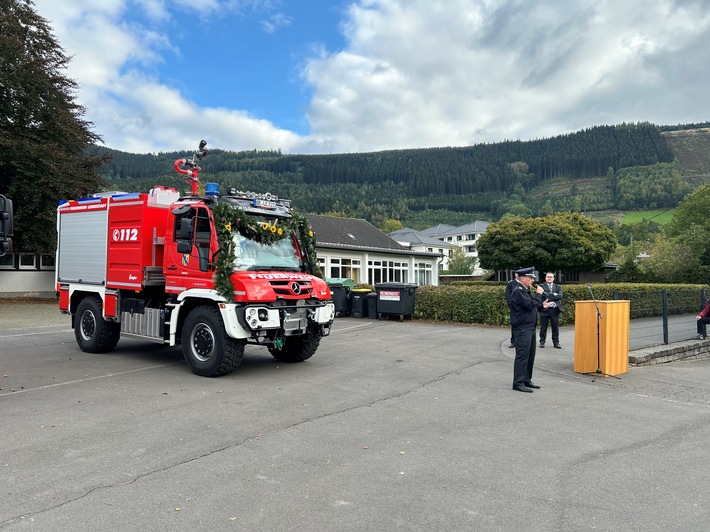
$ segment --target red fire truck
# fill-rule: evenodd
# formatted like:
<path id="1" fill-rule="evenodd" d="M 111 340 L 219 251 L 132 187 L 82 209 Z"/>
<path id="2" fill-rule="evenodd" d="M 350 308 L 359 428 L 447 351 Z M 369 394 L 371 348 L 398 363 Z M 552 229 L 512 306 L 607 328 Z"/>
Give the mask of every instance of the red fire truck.
<path id="1" fill-rule="evenodd" d="M 290 202 L 271 194 L 244 192 L 231 189 L 222 196 L 216 184 L 206 183 L 206 194 L 198 195 L 199 160 L 207 153 L 203 140 L 192 159 L 175 160 L 175 168 L 192 182 L 192 193 L 183 197 L 172 188 L 156 187 L 148 193 L 106 193 L 61 203 L 58 209 L 58 242 L 56 266 L 56 284 L 61 312 L 70 314 L 77 343 L 83 351 L 95 353 L 111 351 L 122 336 L 137 337 L 172 346 L 181 343 L 185 360 L 195 374 L 212 377 L 227 374 L 240 364 L 247 344 L 264 346 L 278 361 L 295 362 L 309 359 L 318 348 L 321 338 L 328 335 L 336 312 L 327 282 L 313 274 L 314 253 L 308 230 L 295 224 Z"/>

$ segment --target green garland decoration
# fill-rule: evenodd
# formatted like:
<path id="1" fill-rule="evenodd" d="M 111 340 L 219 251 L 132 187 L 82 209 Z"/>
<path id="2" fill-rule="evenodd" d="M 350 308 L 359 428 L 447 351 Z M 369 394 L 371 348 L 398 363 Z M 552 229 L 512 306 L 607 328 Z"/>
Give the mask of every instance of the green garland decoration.
<path id="1" fill-rule="evenodd" d="M 214 206 L 213 211 L 219 247 L 219 251 L 214 264 L 216 268 L 215 279 L 215 290 L 228 301 L 233 301 L 233 288 L 230 278 L 235 257 L 232 239 L 234 232 L 238 232 L 244 237 L 263 244 L 271 244 L 291 236 L 294 232 L 305 255 L 304 259 L 307 268 L 312 274 L 322 278 L 323 274 L 317 262 L 315 247 L 315 235 L 308 221 L 304 216 L 294 213 L 291 219 L 283 220 L 281 224 L 261 222 L 256 218 L 247 214 L 240 209 L 232 207 L 227 202 L 219 202 Z"/>

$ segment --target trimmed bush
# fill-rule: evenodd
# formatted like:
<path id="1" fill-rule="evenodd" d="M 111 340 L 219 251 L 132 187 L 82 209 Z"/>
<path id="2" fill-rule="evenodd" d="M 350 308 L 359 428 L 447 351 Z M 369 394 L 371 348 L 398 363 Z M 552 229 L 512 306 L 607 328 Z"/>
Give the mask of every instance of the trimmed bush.
<path id="1" fill-rule="evenodd" d="M 419 286 L 416 293 L 414 317 L 421 319 L 449 321 L 453 322 L 504 326 L 509 324 L 509 310 L 504 299 L 505 283 L 477 282 L 458 282 L 439 286 Z M 611 300 L 630 300 L 631 319 L 660 316 L 664 315 L 662 294 L 665 289 L 668 295 L 668 314 L 697 313 L 702 307 L 702 290 L 706 289 L 707 285 L 639 284 L 635 283 L 600 283 L 591 285 L 595 298 L 600 301 Z M 560 317 L 560 325 L 574 325 L 575 309 L 575 301 L 592 301 L 588 286 L 579 284 L 564 284 L 563 289 L 563 302 L 565 310 Z"/>

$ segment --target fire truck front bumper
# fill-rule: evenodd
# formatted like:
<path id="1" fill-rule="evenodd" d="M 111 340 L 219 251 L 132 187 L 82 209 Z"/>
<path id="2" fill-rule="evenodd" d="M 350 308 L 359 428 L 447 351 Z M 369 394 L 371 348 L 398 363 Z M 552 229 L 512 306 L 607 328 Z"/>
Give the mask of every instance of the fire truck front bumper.
<path id="1" fill-rule="evenodd" d="M 312 308 L 302 307 L 285 309 L 259 305 L 247 306 L 244 310 L 243 319 L 247 328 L 252 331 L 283 329 L 288 333 L 306 330 L 309 322 L 314 322 L 322 326 L 329 326 L 335 318 L 335 304 L 327 301 L 324 305 Z"/>

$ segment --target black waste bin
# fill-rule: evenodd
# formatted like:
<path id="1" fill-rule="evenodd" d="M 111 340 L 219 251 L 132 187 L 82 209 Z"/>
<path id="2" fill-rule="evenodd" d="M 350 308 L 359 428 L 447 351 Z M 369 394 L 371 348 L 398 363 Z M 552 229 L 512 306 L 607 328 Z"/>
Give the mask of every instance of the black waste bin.
<path id="1" fill-rule="evenodd" d="M 368 317 L 368 311 L 366 299 L 369 290 L 365 289 L 354 289 L 352 292 L 352 317 L 357 318 L 363 318 Z"/>
<path id="2" fill-rule="evenodd" d="M 380 316 L 385 315 L 398 315 L 401 322 L 405 316 L 411 316 L 414 311 L 415 302 L 416 284 L 402 283 L 396 283 L 381 283 L 375 285 L 377 296 L 377 310 Z"/>
<path id="3" fill-rule="evenodd" d="M 350 288 L 339 283 L 329 283 L 329 287 L 331 291 L 331 295 L 335 306 L 336 314 L 343 316 L 349 315 L 352 309 L 352 302 Z"/>
<path id="4" fill-rule="evenodd" d="M 378 318 L 377 301 L 377 292 L 371 292 L 366 295 L 367 307 L 367 313 L 369 318 L 373 319 Z"/>

